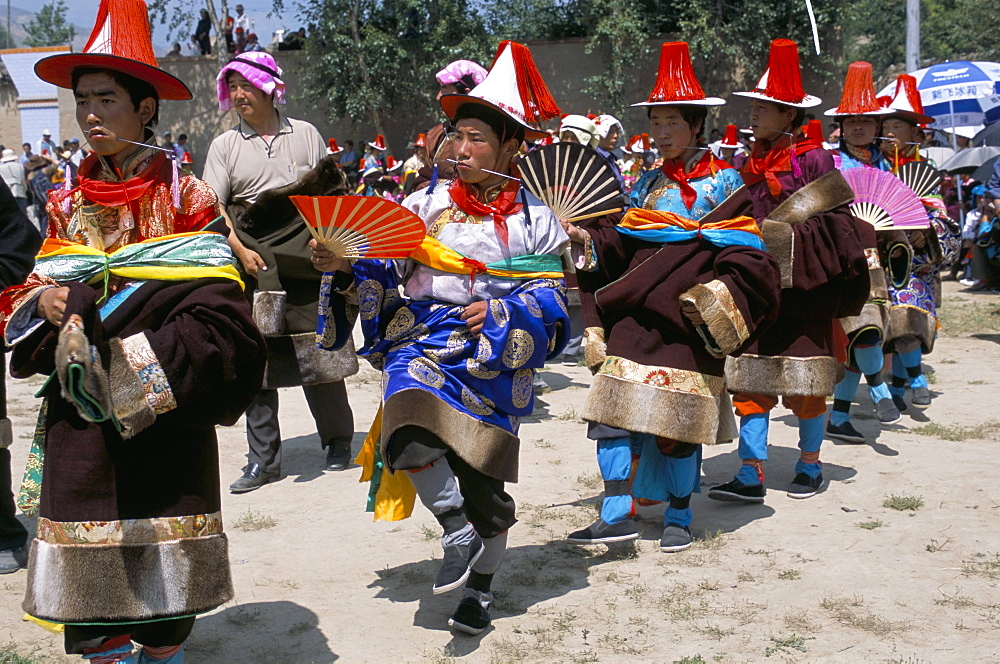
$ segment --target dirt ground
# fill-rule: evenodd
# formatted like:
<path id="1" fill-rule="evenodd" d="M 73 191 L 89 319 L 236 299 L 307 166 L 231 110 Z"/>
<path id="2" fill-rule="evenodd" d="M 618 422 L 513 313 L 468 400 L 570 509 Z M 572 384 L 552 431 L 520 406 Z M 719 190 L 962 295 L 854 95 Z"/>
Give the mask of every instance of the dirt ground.
<path id="1" fill-rule="evenodd" d="M 641 508 L 642 538 L 633 545 L 575 547 L 562 542 L 566 534 L 593 521 L 603 488 L 580 415 L 590 380 L 587 369 L 552 365 L 541 374 L 554 390 L 539 397 L 534 414 L 521 426 L 521 479 L 508 489 L 518 502 L 520 523 L 511 530 L 507 560 L 497 577 L 493 626 L 479 637 L 451 635 L 446 626 L 460 593 L 433 597 L 430 586 L 441 555 L 436 522 L 419 504 L 413 517 L 401 522 L 375 522 L 363 511 L 368 486 L 358 483 L 359 469 L 323 473 L 323 457 L 301 390 L 284 390 L 281 396 L 285 445 L 282 481 L 245 495 L 223 495 L 236 597 L 231 603 L 198 620 L 187 650 L 191 664 L 374 662 L 897 662 L 901 663 L 1000 662 L 1000 501 L 995 490 L 1000 466 L 1000 420 L 994 396 L 1000 386 L 1000 296 L 965 292 L 948 281 L 941 339 L 925 363 L 936 397 L 929 411 L 906 413 L 900 425 L 880 431 L 864 388 L 854 409 L 855 423 L 871 440 L 865 445 L 825 443 L 822 455 L 830 488 L 815 498 L 799 502 L 784 495 L 797 456 L 792 416 L 780 408 L 774 412 L 765 504 L 749 507 L 693 497 L 695 547 L 677 555 L 658 552 L 663 506 Z M 25 573 L 4 576 L 0 639 L 30 661 L 63 662 L 61 638 L 20 619 Z M 11 385 L 15 476 L 20 477 L 34 420 L 36 380 Z M 355 451 L 359 448 L 378 403 L 378 375 L 368 368 L 348 382 L 356 420 Z M 223 487 L 239 477 L 246 445 L 243 424 L 219 430 Z M 738 465 L 734 443 L 706 449 L 702 488 L 729 480 Z"/>

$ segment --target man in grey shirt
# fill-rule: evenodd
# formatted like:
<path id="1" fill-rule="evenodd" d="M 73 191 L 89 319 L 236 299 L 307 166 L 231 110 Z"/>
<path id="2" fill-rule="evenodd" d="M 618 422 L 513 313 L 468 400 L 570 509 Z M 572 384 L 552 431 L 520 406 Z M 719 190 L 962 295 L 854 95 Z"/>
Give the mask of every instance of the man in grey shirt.
<path id="1" fill-rule="evenodd" d="M 28 204 L 27 193 L 27 187 L 25 179 L 25 169 L 12 149 L 7 148 L 3 150 L 0 160 L 0 176 L 9 188 L 18 206 L 23 214 L 27 215 Z"/>
<path id="2" fill-rule="evenodd" d="M 267 238 L 260 239 L 259 252 L 244 245 L 252 239 L 240 233 L 240 215 L 265 192 L 291 184 L 314 168 L 325 155 L 325 142 L 312 124 L 286 117 L 275 105 L 284 103 L 285 86 L 273 57 L 265 52 L 242 53 L 222 68 L 217 80 L 221 110 L 235 109 L 240 119 L 236 126 L 214 139 L 208 152 L 203 179 L 213 188 L 226 208 L 237 232 L 230 234 L 230 245 L 249 277 L 248 293 L 254 285 L 254 316 L 267 338 L 269 358 L 264 388 L 247 411 L 248 462 L 243 475 L 229 487 L 233 493 L 249 492 L 280 478 L 281 440 L 278 419 L 278 387 L 301 385 L 315 420 L 322 446 L 327 449 L 326 469 L 339 471 L 350 465 L 353 418 L 343 378 L 357 372 L 357 361 L 352 343 L 334 353 L 316 348 L 315 335 L 319 281 L 305 281 L 281 274 L 282 261 L 267 251 Z M 280 254 L 286 263 L 299 257 Z M 307 262 L 309 248 L 303 245 Z"/>

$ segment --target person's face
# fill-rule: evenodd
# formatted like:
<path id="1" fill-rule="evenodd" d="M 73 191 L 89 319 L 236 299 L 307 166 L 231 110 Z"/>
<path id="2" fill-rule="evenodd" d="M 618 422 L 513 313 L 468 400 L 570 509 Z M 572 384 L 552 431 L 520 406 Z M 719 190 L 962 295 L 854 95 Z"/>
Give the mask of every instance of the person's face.
<path id="1" fill-rule="evenodd" d="M 238 16 L 240 16 L 243 14 L 244 8 L 243 6 L 238 4 L 235 8 Z"/>
<path id="2" fill-rule="evenodd" d="M 271 117 L 275 111 L 271 97 L 256 87 L 240 74 L 232 71 L 227 77 L 230 100 L 240 117 L 252 126 L 260 125 Z"/>
<path id="3" fill-rule="evenodd" d="M 580 143 L 576 135 L 572 132 L 567 130 L 562 132 L 559 137 L 559 142 Z"/>
<path id="4" fill-rule="evenodd" d="M 696 133 L 701 127 L 700 121 L 693 127 L 686 122 L 677 108 L 667 106 L 653 106 L 649 115 L 650 130 L 650 136 L 664 160 L 680 158 L 690 147 L 696 146 Z"/>
<path id="5" fill-rule="evenodd" d="M 886 142 L 886 147 L 903 152 L 907 151 L 911 147 L 908 143 L 921 142 L 923 138 L 923 134 L 919 128 L 900 118 L 891 118 L 883 121 L 883 135 L 890 140 Z"/>
<path id="6" fill-rule="evenodd" d="M 437 94 L 436 100 L 440 101 L 443 96 L 451 94 L 458 94 L 459 90 L 455 84 L 450 84 L 446 85 L 441 85 Z"/>
<path id="7" fill-rule="evenodd" d="M 22 145 L 22 149 L 25 154 L 30 154 L 32 149 L 30 143 L 26 143 Z"/>
<path id="8" fill-rule="evenodd" d="M 795 109 L 783 107 L 775 103 L 754 99 L 751 103 L 749 123 L 754 137 L 757 141 L 765 141 L 772 143 L 780 139 L 785 133 L 789 133 L 795 116 Z"/>
<path id="9" fill-rule="evenodd" d="M 497 179 L 497 176 L 478 170 L 483 168 L 494 171 L 505 172 L 517 147 L 517 140 L 511 139 L 501 146 L 498 138 L 491 127 L 480 119 L 464 119 L 457 122 L 453 140 L 458 174 L 462 181 L 473 184 L 478 184 Z"/>
<path id="10" fill-rule="evenodd" d="M 879 125 L 879 121 L 875 118 L 871 116 L 851 116 L 843 119 L 843 139 L 852 147 L 862 148 L 872 144 L 878 134 Z"/>
<path id="11" fill-rule="evenodd" d="M 76 103 L 76 119 L 81 130 L 87 137 L 94 151 L 100 155 L 108 157 L 135 150 L 133 145 L 117 140 L 141 141 L 144 135 L 144 129 L 156 110 L 156 102 L 151 98 L 143 99 L 136 108 L 125 89 L 118 85 L 110 75 L 103 72 L 82 75 L 74 91 Z"/>
<path id="12" fill-rule="evenodd" d="M 620 137 L 620 132 L 617 126 L 613 126 L 609 131 L 606 137 L 605 137 L 599 142 L 599 146 L 606 151 L 611 151 L 617 148 Z"/>

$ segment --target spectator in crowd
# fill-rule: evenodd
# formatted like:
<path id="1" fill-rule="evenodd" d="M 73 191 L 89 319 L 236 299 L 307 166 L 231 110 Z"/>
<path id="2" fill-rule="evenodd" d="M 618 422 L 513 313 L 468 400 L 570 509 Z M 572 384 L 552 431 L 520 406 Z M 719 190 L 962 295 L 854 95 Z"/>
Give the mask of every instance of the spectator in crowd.
<path id="1" fill-rule="evenodd" d="M 34 214 L 38 229 L 43 238 L 47 235 L 48 222 L 45 208 L 49 191 L 55 188 L 52 179 L 56 172 L 56 163 L 53 158 L 40 155 L 33 155 L 25 165 L 26 177 L 31 205 L 34 209 Z"/>
<path id="2" fill-rule="evenodd" d="M 16 153 L 11 149 L 3 149 L 0 159 L 0 176 L 8 187 L 22 213 L 26 215 L 28 206 L 28 197 L 24 166 L 20 164 Z"/>
<path id="3" fill-rule="evenodd" d="M 304 46 L 306 35 L 306 31 L 304 27 L 298 30 L 298 31 L 287 34 L 278 45 L 278 51 L 291 50 L 301 50 Z"/>
<path id="4" fill-rule="evenodd" d="M 187 145 L 188 135 L 182 132 L 178 137 L 175 146 L 175 151 L 182 163 L 185 163 L 185 155 L 190 163 L 191 158 L 189 145 Z"/>
<path id="5" fill-rule="evenodd" d="M 211 20 L 207 9 L 200 9 L 200 18 L 195 29 L 195 33 L 192 37 L 192 41 L 196 43 L 200 49 L 201 55 L 208 55 L 212 53 L 210 38 L 210 33 L 212 26 Z"/>
<path id="6" fill-rule="evenodd" d="M 30 159 L 33 155 L 31 143 L 23 143 L 22 148 L 23 152 L 19 159 L 19 161 L 23 167 Z"/>
<path id="7" fill-rule="evenodd" d="M 181 50 L 181 45 L 175 41 L 172 46 L 171 50 L 166 54 L 167 57 L 178 56 L 182 56 L 183 54 Z"/>
<path id="8" fill-rule="evenodd" d="M 360 160 L 360 155 L 354 149 L 354 143 L 351 139 L 344 142 L 344 149 L 339 161 L 339 166 L 344 172 L 352 186 L 357 185 L 358 172 Z"/>
<path id="9" fill-rule="evenodd" d="M 51 137 L 52 135 L 50 130 L 47 129 L 43 131 L 42 137 L 39 141 L 37 147 L 37 154 L 44 156 L 56 157 L 58 153 L 58 147 Z"/>
<path id="10" fill-rule="evenodd" d="M 258 36 L 254 33 L 251 32 L 247 37 L 247 42 L 242 52 L 247 52 L 264 51 L 264 48 L 259 42 Z"/>

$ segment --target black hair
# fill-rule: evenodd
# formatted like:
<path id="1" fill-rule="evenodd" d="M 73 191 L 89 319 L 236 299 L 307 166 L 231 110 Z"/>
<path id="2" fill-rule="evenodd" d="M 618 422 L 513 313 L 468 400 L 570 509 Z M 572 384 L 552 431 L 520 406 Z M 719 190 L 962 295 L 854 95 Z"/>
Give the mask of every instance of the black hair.
<path id="1" fill-rule="evenodd" d="M 669 105 L 679 113 L 682 118 L 692 129 L 700 120 L 700 126 L 695 136 L 696 140 L 703 137 L 706 123 L 708 110 L 705 106 L 684 104 Z M 649 106 L 647 109 L 647 119 L 651 118 L 651 114 L 655 106 Z"/>
<path id="2" fill-rule="evenodd" d="M 178 141 L 180 141 L 187 140 L 188 136 L 187 135 L 183 133 L 178 136 Z"/>
<path id="3" fill-rule="evenodd" d="M 774 102 L 779 108 L 783 112 L 790 109 L 794 110 L 795 114 L 792 121 L 792 133 L 794 134 L 805 122 L 807 113 L 806 113 L 805 109 L 796 107 L 778 102 Z"/>
<path id="4" fill-rule="evenodd" d="M 466 94 L 477 85 L 471 73 L 464 75 L 457 81 L 453 84 L 459 94 Z"/>
<path id="5" fill-rule="evenodd" d="M 160 98 L 155 88 L 148 82 L 118 71 L 96 67 L 76 67 L 72 73 L 72 88 L 75 92 L 80 80 L 84 75 L 102 73 L 107 74 L 112 80 L 126 91 L 130 98 L 136 111 L 138 111 L 140 103 L 147 98 L 151 98 L 155 101 L 153 114 L 146 124 L 146 128 L 152 128 L 157 125 L 159 117 Z"/>
<path id="6" fill-rule="evenodd" d="M 482 104 L 474 103 L 465 103 L 458 108 L 452 121 L 453 125 L 464 119 L 477 119 L 487 124 L 494 132 L 501 146 L 514 137 L 519 143 L 524 140 L 525 128 L 504 114 Z"/>

